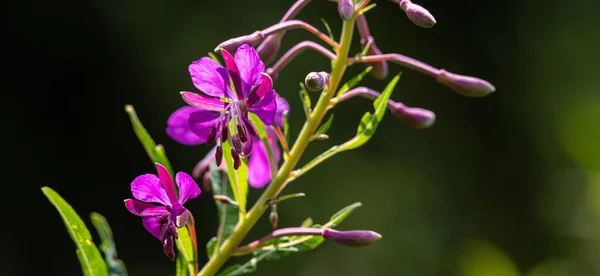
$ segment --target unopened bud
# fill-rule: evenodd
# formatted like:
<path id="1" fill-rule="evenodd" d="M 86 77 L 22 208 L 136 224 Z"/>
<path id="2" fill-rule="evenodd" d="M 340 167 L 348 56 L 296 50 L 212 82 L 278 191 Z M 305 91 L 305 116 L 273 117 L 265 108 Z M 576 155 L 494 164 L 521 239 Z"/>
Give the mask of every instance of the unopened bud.
<path id="1" fill-rule="evenodd" d="M 280 48 L 282 39 L 285 33 L 281 32 L 269 36 L 258 46 L 257 51 L 260 58 L 264 64 L 268 64 L 272 63 L 276 56 Z"/>
<path id="2" fill-rule="evenodd" d="M 275 229 L 277 228 L 278 224 L 278 214 L 276 205 L 271 205 L 271 211 L 269 215 L 269 219 L 271 226 Z"/>
<path id="3" fill-rule="evenodd" d="M 329 79 L 329 74 L 325 72 L 311 72 L 306 76 L 305 81 L 305 85 L 308 90 L 315 92 L 322 90 Z"/>
<path id="4" fill-rule="evenodd" d="M 365 64 L 370 67 L 371 65 L 372 69 L 370 72 L 375 78 L 380 79 L 385 79 L 388 75 L 389 69 L 388 71 L 388 66 L 387 61 L 383 60 L 379 60 L 381 61 L 372 62 Z M 381 51 L 376 45 L 374 41 L 371 41 L 370 46 L 370 47 L 367 52 L 368 55 L 379 55 L 383 54 Z"/>
<path id="5" fill-rule="evenodd" d="M 234 200 L 227 196 L 223 195 L 214 195 L 213 198 L 214 199 L 217 201 L 218 201 L 223 204 L 228 204 L 232 205 L 237 206 L 237 204 Z"/>
<path id="6" fill-rule="evenodd" d="M 329 139 L 329 136 L 326 134 L 320 134 L 312 137 L 314 138 L 312 139 L 319 141 L 323 141 Z"/>
<path id="7" fill-rule="evenodd" d="M 431 111 L 425 109 L 413 107 L 407 107 L 400 103 L 396 103 L 395 108 L 392 112 L 393 115 L 404 122 L 407 126 L 417 129 L 423 129 L 428 128 L 434 124 L 436 118 L 435 114 Z"/>
<path id="8" fill-rule="evenodd" d="M 399 4 L 401 9 L 405 12 L 409 20 L 419 27 L 428 28 L 432 27 L 436 22 L 435 18 L 431 14 L 428 10 L 419 5 L 413 3 L 409 0 L 401 0 Z"/>
<path id="9" fill-rule="evenodd" d="M 230 39 L 220 44 L 216 47 L 214 51 L 217 52 L 221 50 L 219 49 L 224 49 L 231 53 L 235 53 L 235 52 L 241 45 L 247 44 L 253 47 L 259 43 L 264 40 L 264 36 L 259 30 L 251 34 Z"/>
<path id="10" fill-rule="evenodd" d="M 354 11 L 354 0 L 339 0 L 338 3 L 338 11 L 341 18 L 345 21 L 349 20 L 353 15 Z"/>
<path id="11" fill-rule="evenodd" d="M 359 247 L 369 245 L 375 242 L 381 238 L 381 235 L 375 232 L 366 230 L 339 231 L 333 229 L 325 228 L 323 232 L 322 236 L 326 239 L 332 240 L 344 245 L 351 247 Z"/>
<path id="12" fill-rule="evenodd" d="M 436 78 L 438 82 L 443 84 L 449 87 L 457 93 L 469 97 L 483 97 L 495 91 L 495 87 L 493 85 L 486 81 L 478 78 L 460 75 L 451 73 L 441 69 Z"/>

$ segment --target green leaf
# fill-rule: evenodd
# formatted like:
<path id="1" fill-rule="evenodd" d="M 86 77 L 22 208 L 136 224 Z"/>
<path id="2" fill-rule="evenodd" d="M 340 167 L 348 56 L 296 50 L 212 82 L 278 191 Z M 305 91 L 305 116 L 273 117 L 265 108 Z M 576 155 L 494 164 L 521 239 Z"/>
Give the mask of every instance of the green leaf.
<path id="1" fill-rule="evenodd" d="M 299 92 L 300 98 L 303 105 L 303 109 L 306 117 L 307 119 L 310 118 L 310 114 L 312 113 L 312 105 L 311 100 L 308 94 L 308 92 L 304 84 L 302 83 L 300 83 L 300 88 L 301 88 Z"/>
<path id="2" fill-rule="evenodd" d="M 217 237 L 213 237 L 207 242 L 206 246 L 206 250 L 208 258 L 210 259 L 214 253 L 217 245 Z"/>
<path id="3" fill-rule="evenodd" d="M 324 18 L 321 18 L 321 20 L 326 29 L 331 40 L 331 41 L 335 41 L 334 36 L 329 24 L 327 22 Z M 335 47 L 334 50 L 336 50 Z M 333 61 L 332 62 L 333 64 Z"/>
<path id="4" fill-rule="evenodd" d="M 325 227 L 330 228 L 334 227 L 338 225 L 358 208 L 362 206 L 362 203 L 358 202 L 357 202 L 345 207 L 337 212 L 331 217 L 329 222 L 325 225 Z"/>
<path id="5" fill-rule="evenodd" d="M 266 132 L 265 126 L 261 119 L 256 115 L 252 113 L 248 113 L 250 121 L 252 122 L 256 129 L 260 139 L 265 147 L 269 163 L 269 166 L 271 171 L 271 175 L 276 175 L 275 161 L 273 158 L 272 150 L 271 147 L 271 143 L 269 143 L 267 131 Z"/>
<path id="6" fill-rule="evenodd" d="M 187 267 L 186 262 L 184 258 L 178 255 L 176 259 L 176 271 L 175 275 L 178 276 L 189 276 L 190 274 Z"/>
<path id="7" fill-rule="evenodd" d="M 375 110 L 374 115 L 368 112 L 364 114 L 358 127 L 357 134 L 354 138 L 346 142 L 334 150 L 339 152 L 356 148 L 361 146 L 369 140 L 373 135 L 380 121 L 382 120 L 385 113 L 388 101 L 401 75 L 397 75 L 391 80 L 382 93 L 374 102 L 374 106 Z"/>
<path id="8" fill-rule="evenodd" d="M 347 82 L 338 90 L 337 97 L 348 91 L 356 86 L 361 82 L 365 75 L 367 75 L 372 69 L 371 65 L 363 71 L 351 79 Z"/>
<path id="9" fill-rule="evenodd" d="M 215 202 L 218 213 L 220 229 L 221 233 L 218 233 L 218 243 L 214 246 L 218 247 L 220 242 L 226 239 L 232 232 L 239 220 L 239 214 L 238 207 L 230 204 L 224 204 L 217 200 Z M 233 194 L 231 186 L 224 172 L 218 169 L 218 168 L 214 162 L 210 164 L 209 171 L 213 194 L 218 195 L 230 196 Z"/>
<path id="10" fill-rule="evenodd" d="M 242 218 L 245 216 L 247 199 L 248 188 L 248 184 L 247 180 L 248 176 L 248 171 L 246 161 L 242 159 L 241 166 L 236 170 L 234 169 L 233 162 L 233 158 L 231 155 L 231 146 L 229 142 L 222 144 L 223 150 L 224 160 L 227 166 L 228 177 L 235 200 L 238 204 L 240 215 Z"/>
<path id="11" fill-rule="evenodd" d="M 282 196 L 279 197 L 273 200 L 268 203 L 270 205 L 277 204 L 285 200 L 292 199 L 290 198 L 303 197 L 307 195 L 303 193 L 293 193 L 295 194 L 290 194 Z"/>
<path id="12" fill-rule="evenodd" d="M 80 262 L 82 269 L 84 275 L 95 276 L 108 276 L 108 271 L 107 266 L 98 249 L 92 240 L 91 234 L 82 220 L 69 204 L 57 193 L 49 187 L 43 187 L 42 191 L 51 203 L 56 208 L 63 220 L 68 232 L 75 244 L 77 248 L 76 252 Z"/>
<path id="13" fill-rule="evenodd" d="M 307 228 L 305 227 L 309 227 L 313 225 L 313 221 L 311 217 L 309 217 L 305 220 L 304 220 L 300 227 Z"/>
<path id="14" fill-rule="evenodd" d="M 286 141 L 289 141 L 289 125 L 288 118 L 289 110 L 285 110 L 283 113 L 282 118 L 283 125 L 283 129 L 284 137 Z"/>
<path id="15" fill-rule="evenodd" d="M 106 263 L 108 264 L 109 274 L 112 276 L 127 276 L 127 271 L 125 265 L 122 260 L 118 259 L 118 257 L 115 243 L 114 242 L 111 229 L 105 217 L 98 213 L 94 213 L 90 214 L 92 222 L 98 233 L 101 241 L 100 248 L 104 254 Z"/>
<path id="16" fill-rule="evenodd" d="M 330 115 L 327 121 L 318 128 L 313 136 L 318 136 L 327 132 L 331 126 L 334 118 L 334 114 Z"/>
<path id="17" fill-rule="evenodd" d="M 181 228 L 177 228 L 177 231 L 179 238 L 175 240 L 176 246 L 178 250 L 177 259 L 183 259 L 176 262 L 181 262 L 185 265 L 179 268 L 180 269 L 186 268 L 185 269 L 190 276 L 195 275 L 196 265 L 196 255 L 193 242 L 192 237 L 189 230 L 190 224 L 189 224 Z M 180 271 L 175 274 L 181 275 L 185 272 Z"/>
<path id="18" fill-rule="evenodd" d="M 162 164 L 170 173 L 173 177 L 173 171 L 170 163 L 166 156 L 163 145 L 157 145 L 152 138 L 138 118 L 133 106 L 131 105 L 126 105 L 124 110 L 128 113 L 134 131 L 136 135 L 146 151 L 152 162 L 156 162 Z"/>
<path id="19" fill-rule="evenodd" d="M 222 65 L 218 57 L 212 52 L 208 52 L 208 56 L 216 62 L 221 66 L 222 66 Z"/>

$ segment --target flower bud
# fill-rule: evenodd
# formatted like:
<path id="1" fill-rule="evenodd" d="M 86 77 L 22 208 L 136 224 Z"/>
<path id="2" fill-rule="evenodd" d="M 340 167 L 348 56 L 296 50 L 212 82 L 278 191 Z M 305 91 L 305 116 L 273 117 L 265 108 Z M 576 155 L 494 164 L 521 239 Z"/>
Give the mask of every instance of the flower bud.
<path id="1" fill-rule="evenodd" d="M 451 73 L 441 69 L 436 78 L 437 81 L 449 87 L 457 93 L 469 97 L 483 97 L 495 91 L 495 87 L 493 85 L 486 81 L 478 78 L 460 75 Z"/>
<path id="2" fill-rule="evenodd" d="M 282 39 L 285 32 L 280 32 L 282 33 L 277 33 L 269 36 L 258 46 L 257 51 L 260 58 L 264 64 L 268 64 L 272 63 L 276 56 L 280 48 Z"/>
<path id="3" fill-rule="evenodd" d="M 278 214 L 276 205 L 272 205 L 272 209 L 269 215 L 269 219 L 271 226 L 275 229 L 277 228 L 278 224 Z"/>
<path id="4" fill-rule="evenodd" d="M 407 107 L 400 103 L 396 103 L 394 106 L 394 110 L 392 110 L 392 114 L 396 117 L 401 120 L 410 127 L 417 129 L 423 129 L 428 128 L 434 124 L 436 118 L 435 114 L 431 111 L 425 109 L 413 107 Z"/>
<path id="5" fill-rule="evenodd" d="M 380 79 L 385 79 L 388 75 L 388 66 L 387 61 L 383 60 L 379 60 L 381 61 L 367 63 L 366 65 L 372 67 L 371 73 L 375 78 Z M 374 41 L 372 41 L 369 49 L 367 52 L 368 55 L 379 55 L 383 54 L 381 51 L 376 45 Z"/>
<path id="6" fill-rule="evenodd" d="M 344 245 L 351 247 L 359 247 L 369 245 L 375 242 L 381 238 L 381 235 L 375 232 L 366 230 L 339 231 L 333 229 L 325 228 L 323 232 L 322 236 L 326 239 L 332 240 Z"/>
<path id="7" fill-rule="evenodd" d="M 354 0 L 339 0 L 338 3 L 338 12 L 342 20 L 346 21 L 350 19 L 353 15 L 354 11 Z"/>
<path id="8" fill-rule="evenodd" d="M 325 72 L 311 72 L 306 76 L 305 81 L 305 85 L 308 90 L 315 92 L 322 90 L 329 79 L 329 74 Z"/>
<path id="9" fill-rule="evenodd" d="M 400 7 L 406 14 L 409 20 L 419 27 L 428 28 L 432 27 L 436 22 L 434 17 L 430 13 L 430 12 L 421 6 L 413 3 L 409 0 L 400 0 Z"/>
<path id="10" fill-rule="evenodd" d="M 244 44 L 248 44 L 252 47 L 264 40 L 264 36 L 259 30 L 251 34 L 230 39 L 220 44 L 216 47 L 214 51 L 217 52 L 221 50 L 219 49 L 224 49 L 231 53 L 235 53 L 238 47 Z"/>

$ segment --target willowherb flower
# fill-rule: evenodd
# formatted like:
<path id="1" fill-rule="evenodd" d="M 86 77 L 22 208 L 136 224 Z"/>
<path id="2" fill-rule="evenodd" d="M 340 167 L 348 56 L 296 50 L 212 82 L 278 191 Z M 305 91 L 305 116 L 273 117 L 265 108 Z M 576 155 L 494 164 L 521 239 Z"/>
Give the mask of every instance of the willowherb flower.
<path id="1" fill-rule="evenodd" d="M 195 198 L 202 192 L 191 176 L 183 172 L 176 173 L 175 182 L 178 184 L 179 196 L 176 195 L 173 180 L 167 169 L 159 163 L 156 163 L 158 175 L 150 174 L 145 174 L 137 177 L 131 184 L 131 190 L 132 194 L 135 199 L 125 199 L 125 207 L 133 214 L 143 217 L 142 220 L 144 227 L 154 236 L 159 239 L 163 247 L 165 253 L 172 261 L 175 258 L 174 241 L 178 236 L 176 228 L 184 227 L 187 223 L 190 213 L 183 205 L 187 200 Z M 157 203 L 163 206 L 158 206 L 150 203 Z"/>
<path id="2" fill-rule="evenodd" d="M 191 114 L 201 110 L 190 106 L 185 106 L 175 111 L 168 119 L 166 132 L 171 138 L 180 143 L 187 145 L 198 145 L 206 142 L 206 137 L 198 136 L 192 131 L 188 122 Z M 254 136 L 252 154 L 249 158 L 248 165 L 248 181 L 250 185 L 255 188 L 262 188 L 272 179 L 269 161 L 266 149 L 262 141 Z M 210 165 L 215 159 L 216 146 L 196 166 L 193 171 L 193 176 L 198 178 L 204 175 L 207 182 L 208 169 Z M 281 127 L 283 124 L 283 116 L 290 109 L 289 105 L 285 99 L 275 93 L 277 108 L 275 118 L 275 123 Z M 271 127 L 266 126 L 271 152 L 276 163 L 280 161 L 281 155 L 275 134 Z M 225 166 L 219 166 L 220 169 L 226 170 Z"/>
<path id="3" fill-rule="evenodd" d="M 218 165 L 222 160 L 222 150 L 221 143 L 228 141 L 232 144 L 231 154 L 238 168 L 240 163 L 240 156 L 247 157 L 252 153 L 253 145 L 253 138 L 258 136 L 255 128 L 248 118 L 248 111 L 258 116 L 265 125 L 271 125 L 274 121 L 276 110 L 276 99 L 275 92 L 272 88 L 272 80 L 265 72 L 265 67 L 254 48 L 244 44 L 237 49 L 234 57 L 223 48 L 221 51 L 226 67 L 221 66 L 209 57 L 205 57 L 190 64 L 189 69 L 194 84 L 199 90 L 212 97 L 206 97 L 197 93 L 187 92 L 181 93 L 185 102 L 199 110 L 190 114 L 188 122 L 191 131 L 204 139 L 207 144 L 217 143 L 217 149 L 215 155 Z M 233 88 L 229 84 L 233 82 Z"/>

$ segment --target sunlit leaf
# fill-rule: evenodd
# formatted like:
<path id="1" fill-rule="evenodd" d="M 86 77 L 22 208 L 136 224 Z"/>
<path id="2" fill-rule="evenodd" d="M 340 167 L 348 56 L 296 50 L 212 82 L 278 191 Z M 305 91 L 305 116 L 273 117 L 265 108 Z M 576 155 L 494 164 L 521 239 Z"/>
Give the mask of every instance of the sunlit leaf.
<path id="1" fill-rule="evenodd" d="M 195 275 L 196 267 L 196 255 L 192 237 L 189 229 L 190 225 L 189 224 L 185 227 L 177 228 L 177 231 L 179 238 L 175 240 L 178 251 L 177 258 L 183 259 L 178 261 L 179 262 L 183 261 L 185 269 L 188 273 L 188 275 Z M 178 275 L 184 272 L 177 272 Z"/>
<path id="2" fill-rule="evenodd" d="M 232 232 L 239 220 L 239 212 L 237 206 L 229 204 L 225 204 L 217 200 L 215 200 L 216 207 L 218 212 L 219 224 L 219 232 L 217 235 L 218 242 L 214 245 L 217 247 L 219 242 L 227 238 Z M 217 164 L 212 163 L 209 168 L 210 177 L 213 194 L 216 195 L 230 196 L 233 194 L 231 186 L 225 173 L 218 169 Z"/>
<path id="3" fill-rule="evenodd" d="M 310 114 L 312 113 L 312 105 L 311 100 L 309 96 L 308 92 L 304 84 L 302 83 L 300 83 L 300 88 L 301 88 L 299 92 L 300 93 L 300 97 L 303 107 L 303 108 L 306 118 L 310 118 Z"/>
<path id="4" fill-rule="evenodd" d="M 303 193 L 296 193 L 292 194 L 289 194 L 281 196 L 269 202 L 269 204 L 277 204 L 283 201 L 290 199 L 300 197 L 302 197 L 307 196 Z"/>
<path id="5" fill-rule="evenodd" d="M 231 146 L 229 142 L 222 144 L 223 150 L 223 154 L 224 160 L 227 166 L 228 177 L 235 200 L 238 204 L 240 214 L 243 218 L 245 216 L 247 199 L 248 187 L 248 169 L 246 163 L 242 158 L 240 167 L 236 171 L 234 168 L 234 161 L 231 155 Z"/>
<path id="6" fill-rule="evenodd" d="M 127 276 L 127 271 L 125 265 L 122 260 L 118 259 L 118 257 L 115 243 L 114 242 L 111 229 L 109 224 L 105 217 L 98 213 L 95 212 L 90 215 L 92 223 L 96 229 L 99 235 L 101 241 L 100 248 L 104 254 L 105 260 L 108 266 L 110 276 Z"/>
<path id="7" fill-rule="evenodd" d="M 345 207 L 337 212 L 331 217 L 329 222 L 325 226 L 330 228 L 338 225 L 357 209 L 362 206 L 362 203 L 358 202 L 357 202 Z"/>
<path id="8" fill-rule="evenodd" d="M 69 234 L 76 245 L 76 252 L 80 262 L 82 269 L 84 275 L 95 276 L 109 276 L 107 266 L 100 252 L 92 240 L 91 235 L 85 224 L 79 216 L 67 202 L 57 193 L 49 187 L 43 187 L 42 191 L 47 198 L 60 214 Z"/>
<path id="9" fill-rule="evenodd" d="M 214 253 L 217 245 L 217 237 L 213 237 L 207 242 L 206 247 L 207 257 L 210 259 Z"/>
<path id="10" fill-rule="evenodd" d="M 339 88 L 337 95 L 338 97 L 356 86 L 361 82 L 365 75 L 367 75 L 372 69 L 371 65 L 364 70 L 360 73 L 351 79 Z"/>

